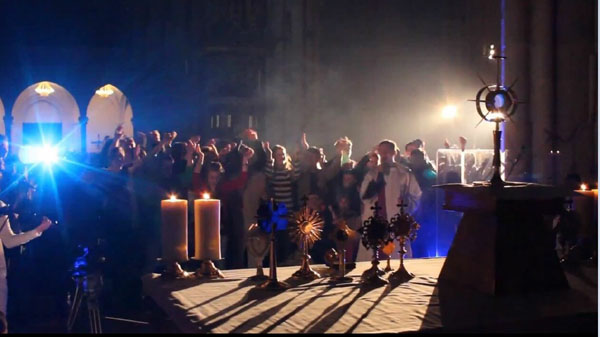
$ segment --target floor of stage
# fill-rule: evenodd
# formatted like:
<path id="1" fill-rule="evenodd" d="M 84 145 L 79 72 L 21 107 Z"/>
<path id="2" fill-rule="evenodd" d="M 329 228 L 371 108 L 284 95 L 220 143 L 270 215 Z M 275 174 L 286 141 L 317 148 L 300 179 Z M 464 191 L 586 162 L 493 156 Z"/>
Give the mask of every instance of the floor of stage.
<path id="1" fill-rule="evenodd" d="M 445 332 L 454 331 L 487 332 L 597 332 L 597 264 L 587 262 L 566 273 L 571 289 L 567 290 L 498 297 L 486 295 L 467 289 L 438 284 L 437 280 L 444 258 L 407 260 L 406 267 L 417 276 L 408 283 L 397 286 L 364 290 L 358 283 L 360 273 L 370 265 L 362 262 L 349 275 L 354 277 L 356 283 L 341 287 L 330 287 L 324 278 L 299 285 L 280 293 L 270 294 L 255 290 L 253 284 L 245 279 L 255 273 L 252 269 L 223 271 L 227 279 L 212 281 L 188 280 L 165 280 L 154 274 L 144 276 L 144 290 L 164 313 L 164 323 L 174 323 L 168 328 L 183 332 L 341 332 Z M 278 268 L 280 279 L 295 282 L 288 277 L 299 267 Z M 317 270 L 325 271 L 325 266 L 313 266 Z M 397 260 L 391 265 L 396 268 Z"/>
<path id="2" fill-rule="evenodd" d="M 244 282 L 244 276 L 251 275 L 255 270 L 224 271 L 229 281 L 208 283 L 203 281 L 159 282 L 161 290 L 148 295 L 139 308 L 118 312 L 103 312 L 103 333 L 168 333 L 187 332 L 198 327 L 197 323 L 209 318 L 208 322 L 215 332 L 230 330 L 275 332 L 282 328 L 290 330 L 290 325 L 280 323 L 288 320 L 293 323 L 299 317 L 304 317 L 309 330 L 313 331 L 337 329 L 356 332 L 373 330 L 382 331 L 391 327 L 391 331 L 452 332 L 545 332 L 598 333 L 597 284 L 598 269 L 595 261 L 584 262 L 566 272 L 571 289 L 567 290 L 501 298 L 486 296 L 469 290 L 440 288 L 435 278 L 428 274 L 426 266 L 441 268 L 442 259 L 419 259 L 407 260 L 407 268 L 417 276 L 410 283 L 388 290 L 382 288 L 362 293 L 358 285 L 335 288 L 328 287 L 324 284 L 313 286 L 308 292 L 306 283 L 288 291 L 296 298 L 274 298 L 272 294 L 264 298 L 252 309 L 247 301 L 233 290 L 249 292 L 254 284 Z M 21 325 L 9 323 L 9 332 L 14 333 L 66 333 L 66 317 L 49 316 L 37 317 Z M 83 305 L 74 332 L 90 332 L 86 309 Z M 215 285 L 221 295 L 207 293 L 187 298 L 186 292 L 196 293 L 195 289 L 204 285 Z M 279 267 L 281 279 L 287 278 L 286 274 L 295 271 L 298 267 Z M 316 315 L 303 310 L 307 303 L 318 310 Z M 215 316 L 219 312 L 237 302 L 241 305 Z M 255 320 L 250 319 L 256 309 L 264 309 Z M 188 316 L 189 307 L 199 304 L 203 309 L 193 308 Z M 358 269 L 349 273 L 358 280 Z M 309 295 L 315 290 L 319 298 Z M 207 314 L 206 310 L 212 311 L 212 320 Z M 214 309 L 206 309 L 212 301 Z M 156 279 L 156 274 L 145 279 Z M 393 261 L 392 266 L 396 267 L 398 261 Z M 350 296 L 339 296 L 348 292 Z M 321 270 L 324 266 L 314 266 Z M 331 303 L 325 307 L 321 303 Z"/>

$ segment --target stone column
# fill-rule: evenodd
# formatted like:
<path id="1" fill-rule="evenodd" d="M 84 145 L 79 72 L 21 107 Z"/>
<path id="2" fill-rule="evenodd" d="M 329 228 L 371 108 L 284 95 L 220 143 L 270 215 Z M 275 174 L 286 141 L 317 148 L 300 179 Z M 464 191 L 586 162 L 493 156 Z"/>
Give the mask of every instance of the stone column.
<path id="1" fill-rule="evenodd" d="M 551 1 L 531 1 L 530 41 L 530 53 L 529 57 L 530 75 L 532 79 L 530 90 L 529 108 L 531 113 L 531 122 L 534 127 L 532 131 L 532 149 L 533 153 L 532 168 L 535 179 L 541 183 L 552 183 L 553 179 L 552 165 L 556 165 L 557 158 L 549 138 L 548 132 L 553 132 L 553 117 L 556 108 L 554 103 L 556 74 L 554 53 L 555 33 L 553 28 L 555 19 L 555 1 Z"/>

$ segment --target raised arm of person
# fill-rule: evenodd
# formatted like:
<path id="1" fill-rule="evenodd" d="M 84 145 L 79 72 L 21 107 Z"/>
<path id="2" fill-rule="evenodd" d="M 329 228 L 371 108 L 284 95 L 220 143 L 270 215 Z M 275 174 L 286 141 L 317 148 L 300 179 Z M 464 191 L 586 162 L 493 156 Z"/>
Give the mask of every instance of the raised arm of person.
<path id="1" fill-rule="evenodd" d="M 12 248 L 26 243 L 42 235 L 42 233 L 50 227 L 52 223 L 47 217 L 43 217 L 41 223 L 34 229 L 23 233 L 15 234 L 12 229 L 9 222 L 8 216 L 4 215 L 5 216 L 0 217 L 0 226 L 2 227 L 0 230 L 0 239 L 7 248 Z"/>
<path id="2" fill-rule="evenodd" d="M 231 180 L 223 182 L 220 187 L 220 191 L 223 193 L 228 193 L 237 190 L 243 189 L 247 181 L 248 177 L 248 163 L 250 158 L 254 155 L 254 151 L 250 148 L 244 147 L 242 162 L 242 170 L 239 176 Z"/>
<path id="3" fill-rule="evenodd" d="M 403 201 L 407 203 L 407 211 L 412 214 L 417 210 L 422 193 L 418 183 L 414 175 L 411 170 L 406 170 L 403 175 L 404 183 L 404 187 L 402 192 L 397 201 Z"/>
<path id="4" fill-rule="evenodd" d="M 366 153 L 360 160 L 353 169 L 352 171 L 353 171 L 357 179 L 358 184 L 360 184 L 368 171 L 367 164 L 369 161 L 369 153 Z"/>
<path id="5" fill-rule="evenodd" d="M 114 148 L 116 148 L 120 146 L 120 142 L 121 140 L 124 136 L 123 125 L 121 124 L 119 124 L 115 130 L 114 135 L 111 146 L 109 147 Z"/>
<path id="6" fill-rule="evenodd" d="M 326 164 L 319 174 L 319 178 L 323 184 L 333 179 L 340 171 L 341 169 L 341 157 L 344 152 L 349 153 L 350 151 L 350 146 L 349 142 L 344 139 L 346 138 L 340 138 L 334 145 L 336 149 L 336 154 L 330 162 Z"/>
<path id="7" fill-rule="evenodd" d="M 266 141 L 262 143 L 263 149 L 265 151 L 266 159 L 266 163 L 264 169 L 265 176 L 269 179 L 273 178 L 274 170 L 274 163 L 273 152 L 268 141 Z"/>

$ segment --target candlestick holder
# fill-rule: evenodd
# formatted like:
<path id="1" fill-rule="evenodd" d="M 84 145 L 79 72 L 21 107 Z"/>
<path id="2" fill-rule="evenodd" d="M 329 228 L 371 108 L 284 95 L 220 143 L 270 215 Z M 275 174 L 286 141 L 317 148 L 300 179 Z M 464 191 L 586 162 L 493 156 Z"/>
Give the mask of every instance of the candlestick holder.
<path id="1" fill-rule="evenodd" d="M 313 280 L 321 277 L 321 275 L 312 269 L 309 264 L 310 257 L 308 250 L 315 242 L 321 238 L 322 227 L 324 222 L 319 213 L 307 207 L 305 201 L 305 204 L 301 210 L 295 214 L 295 223 L 296 225 L 290 228 L 290 235 L 292 239 L 301 245 L 302 253 L 302 261 L 300 269 L 293 274 L 291 277 L 303 279 Z"/>
<path id="2" fill-rule="evenodd" d="M 268 290 L 283 290 L 289 288 L 289 284 L 277 280 L 277 271 L 276 246 L 275 232 L 277 229 L 278 223 L 278 219 L 284 214 L 278 213 L 279 207 L 275 202 L 271 200 L 272 207 L 270 210 L 271 217 L 270 218 L 271 227 L 270 236 L 270 256 L 269 277 L 267 281 L 257 286 L 258 288 Z M 263 212 L 266 212 L 262 206 L 259 209 L 259 213 L 263 208 Z"/>
<path id="3" fill-rule="evenodd" d="M 275 245 L 275 225 L 273 225 L 273 231 L 271 232 L 270 253 L 270 260 L 269 277 L 267 281 L 257 286 L 262 289 L 269 290 L 281 290 L 289 288 L 289 284 L 277 280 L 277 265 Z"/>
<path id="4" fill-rule="evenodd" d="M 391 257 L 395 246 L 392 240 L 391 242 L 389 242 L 382 248 L 382 252 L 387 255 L 387 259 L 386 266 L 384 270 L 386 273 L 394 270 L 391 266 Z"/>
<path id="5" fill-rule="evenodd" d="M 378 256 L 378 250 L 374 248 L 373 253 L 373 257 L 371 263 L 372 263 L 372 267 L 366 270 L 361 276 L 361 283 L 371 286 L 380 287 L 378 286 L 383 286 L 389 283 L 388 280 L 382 279 L 384 278 L 380 277 L 386 273 L 378 266 L 380 262 L 379 263 Z"/>
<path id="6" fill-rule="evenodd" d="M 199 278 L 206 278 L 210 279 L 221 278 L 225 278 L 223 274 L 214 264 L 211 259 L 204 259 L 200 268 L 196 270 L 195 275 Z"/>
<path id="7" fill-rule="evenodd" d="M 361 274 L 361 282 L 366 285 L 378 287 L 386 284 L 389 282 L 381 277 L 385 273 L 382 269 L 378 267 L 379 263 L 378 258 L 378 249 L 390 241 L 389 228 L 389 224 L 387 220 L 378 214 L 381 207 L 380 208 L 376 202 L 374 207 L 372 207 L 374 214 L 369 219 L 364 222 L 362 227 L 359 230 L 362 236 L 361 240 L 366 249 L 373 249 L 372 267 Z"/>
<path id="8" fill-rule="evenodd" d="M 346 270 L 345 266 L 346 264 L 346 260 L 345 258 L 346 250 L 342 248 L 340 254 L 336 254 L 338 259 L 339 267 L 339 269 L 337 275 L 333 275 L 330 280 L 330 283 L 350 283 L 354 280 L 353 279 L 352 277 L 346 276 Z"/>
<path id="9" fill-rule="evenodd" d="M 349 238 L 357 234 L 349 228 L 346 221 L 342 219 L 343 220 L 339 220 L 338 229 L 336 232 L 335 238 L 340 254 L 334 251 L 335 255 L 337 255 L 338 261 L 338 271 L 337 275 L 333 275 L 330 280 L 331 283 L 348 283 L 353 281 L 352 277 L 346 276 L 346 251 L 345 246 Z"/>
<path id="10" fill-rule="evenodd" d="M 399 252 L 400 256 L 400 266 L 398 270 L 390 274 L 389 281 L 395 284 L 398 284 L 410 281 L 415 275 L 409 272 L 405 267 L 404 262 L 403 264 L 404 259 L 404 255 L 407 252 L 405 248 L 406 237 L 400 237 L 398 241 L 399 241 L 400 248 Z"/>
<path id="11" fill-rule="evenodd" d="M 400 209 L 399 213 L 394 216 L 391 221 L 390 229 L 392 236 L 396 238 L 399 242 L 400 266 L 398 270 L 389 276 L 389 281 L 397 284 L 406 282 L 415 277 L 412 273 L 408 272 L 404 265 L 404 254 L 406 254 L 406 241 L 409 240 L 415 241 L 416 237 L 416 233 L 420 226 L 410 214 L 405 213 L 404 209 L 407 205 L 401 201 L 398 206 Z"/>
<path id="12" fill-rule="evenodd" d="M 179 263 L 174 261 L 173 261 L 166 263 L 165 271 L 161 273 L 161 277 L 180 279 L 188 278 L 192 276 L 194 274 L 184 271 L 183 269 Z"/>

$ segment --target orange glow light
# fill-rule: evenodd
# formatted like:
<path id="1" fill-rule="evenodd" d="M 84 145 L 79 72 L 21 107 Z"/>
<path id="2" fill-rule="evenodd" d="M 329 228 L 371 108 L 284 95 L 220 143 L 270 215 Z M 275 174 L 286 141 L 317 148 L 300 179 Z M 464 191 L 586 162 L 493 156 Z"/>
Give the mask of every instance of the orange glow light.
<path id="1" fill-rule="evenodd" d="M 588 188 L 586 184 L 581 184 L 580 187 L 581 190 L 586 191 Z"/>
<path id="2" fill-rule="evenodd" d="M 175 201 L 176 200 L 176 196 L 172 194 L 170 197 L 171 202 L 172 201 Z"/>
<path id="3" fill-rule="evenodd" d="M 203 193 L 203 199 L 207 200 L 210 199 L 210 194 L 208 193 Z"/>

